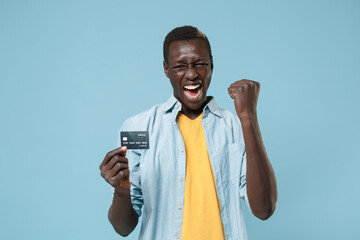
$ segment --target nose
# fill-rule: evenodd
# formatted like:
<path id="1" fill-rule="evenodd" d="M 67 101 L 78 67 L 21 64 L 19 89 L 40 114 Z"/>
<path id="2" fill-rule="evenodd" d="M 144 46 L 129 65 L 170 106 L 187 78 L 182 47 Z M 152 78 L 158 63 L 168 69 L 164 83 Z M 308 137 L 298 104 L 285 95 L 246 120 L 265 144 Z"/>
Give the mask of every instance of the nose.
<path id="1" fill-rule="evenodd" d="M 191 63 L 189 66 L 188 64 L 188 67 L 186 71 L 186 78 L 190 80 L 196 80 L 196 79 L 198 76 L 198 74 L 196 70 L 192 65 Z"/>

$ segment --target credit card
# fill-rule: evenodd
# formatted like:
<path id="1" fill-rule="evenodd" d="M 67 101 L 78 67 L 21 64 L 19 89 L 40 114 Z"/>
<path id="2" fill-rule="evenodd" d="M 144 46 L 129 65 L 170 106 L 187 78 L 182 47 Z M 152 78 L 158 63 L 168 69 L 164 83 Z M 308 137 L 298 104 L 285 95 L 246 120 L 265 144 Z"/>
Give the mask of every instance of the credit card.
<path id="1" fill-rule="evenodd" d="M 121 146 L 125 146 L 129 149 L 149 149 L 149 132 L 147 131 L 122 131 L 121 133 L 120 131 L 121 145 Z"/>

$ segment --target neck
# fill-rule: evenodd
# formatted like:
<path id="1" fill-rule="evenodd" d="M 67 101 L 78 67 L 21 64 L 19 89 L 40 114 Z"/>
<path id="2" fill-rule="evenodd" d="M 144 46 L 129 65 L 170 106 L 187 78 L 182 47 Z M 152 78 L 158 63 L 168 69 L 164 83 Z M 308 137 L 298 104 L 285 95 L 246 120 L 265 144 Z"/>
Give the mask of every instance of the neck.
<path id="1" fill-rule="evenodd" d="M 193 111 L 195 110 L 184 109 L 184 106 L 181 111 L 181 113 L 182 113 L 187 117 L 192 120 L 196 119 L 203 111 L 203 108 L 201 108 L 197 110 Z"/>
<path id="2" fill-rule="evenodd" d="M 187 108 L 186 106 L 182 105 L 182 107 L 181 112 L 187 117 L 192 120 L 196 119 L 203 111 L 204 108 L 211 98 L 209 97 L 208 96 L 206 100 L 200 108 L 195 110 Z"/>

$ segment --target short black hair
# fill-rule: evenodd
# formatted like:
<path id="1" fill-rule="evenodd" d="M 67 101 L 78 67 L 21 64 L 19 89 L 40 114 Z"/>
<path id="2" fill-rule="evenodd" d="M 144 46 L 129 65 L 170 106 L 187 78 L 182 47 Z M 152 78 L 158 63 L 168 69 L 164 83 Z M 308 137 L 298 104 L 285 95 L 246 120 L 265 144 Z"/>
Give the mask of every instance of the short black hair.
<path id="1" fill-rule="evenodd" d="M 163 50 L 164 60 L 168 65 L 169 47 L 172 42 L 179 41 L 195 39 L 201 39 L 205 42 L 208 49 L 210 59 L 212 62 L 212 56 L 210 44 L 205 34 L 201 32 L 198 28 L 191 26 L 181 26 L 183 27 L 178 27 L 169 32 L 165 38 L 163 46 Z"/>

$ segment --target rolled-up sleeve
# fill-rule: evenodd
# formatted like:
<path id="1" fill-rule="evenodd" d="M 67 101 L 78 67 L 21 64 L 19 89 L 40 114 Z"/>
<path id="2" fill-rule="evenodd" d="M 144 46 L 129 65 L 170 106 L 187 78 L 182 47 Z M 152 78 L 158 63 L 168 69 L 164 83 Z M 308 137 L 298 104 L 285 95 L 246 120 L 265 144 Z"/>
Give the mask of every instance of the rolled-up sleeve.
<path id="1" fill-rule="evenodd" d="M 240 171 L 240 179 L 239 190 L 240 198 L 245 201 L 251 212 L 251 210 L 247 194 L 246 175 L 246 169 L 247 161 L 245 145 L 240 119 L 237 117 L 234 118 L 233 128 L 235 137 L 235 141 L 236 141 L 240 142 L 243 147 L 241 149 L 242 158 L 241 162 Z"/>
<path id="2" fill-rule="evenodd" d="M 247 162 L 246 157 L 246 152 L 244 152 L 242 159 L 241 167 L 240 180 L 240 184 L 239 191 L 241 200 L 242 199 L 245 201 L 249 209 L 251 210 L 247 194 L 246 176 L 246 166 Z"/>
<path id="3" fill-rule="evenodd" d="M 127 152 L 126 157 L 128 160 L 128 165 L 130 173 L 129 179 L 130 183 L 130 192 L 132 205 L 138 216 L 141 216 L 142 211 L 141 211 L 143 204 L 143 200 L 141 186 L 141 171 L 140 166 L 141 152 L 139 151 L 128 149 Z M 117 146 L 120 147 L 121 145 L 120 136 L 120 132 L 123 131 L 134 131 L 131 122 L 127 120 L 123 124 L 120 129 L 118 133 L 117 140 Z"/>

